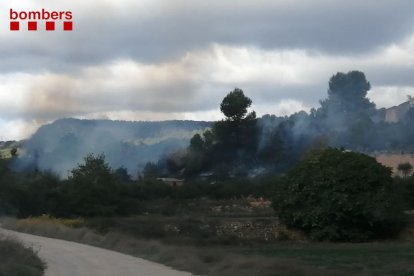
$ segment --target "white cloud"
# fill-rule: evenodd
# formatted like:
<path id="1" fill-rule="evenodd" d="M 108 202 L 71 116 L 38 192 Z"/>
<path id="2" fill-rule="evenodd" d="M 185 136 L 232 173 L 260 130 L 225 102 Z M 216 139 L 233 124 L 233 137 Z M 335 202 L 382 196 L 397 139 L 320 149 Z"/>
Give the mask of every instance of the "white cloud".
<path id="1" fill-rule="evenodd" d="M 22 136 L 30 126 L 62 117 L 103 118 L 134 120 L 186 119 L 213 120 L 221 118 L 218 108 L 222 98 L 235 87 L 242 88 L 253 101 L 255 109 L 259 115 L 269 113 L 284 115 L 317 106 L 319 99 L 325 98 L 329 77 L 339 71 L 362 70 L 374 87 L 368 96 L 381 107 L 388 107 L 405 100 L 406 94 L 414 94 L 414 36 L 412 10 L 414 4 L 406 0 L 386 1 L 352 1 L 344 2 L 323 0 L 296 1 L 240 0 L 236 3 L 216 0 L 209 1 L 167 0 L 106 0 L 98 2 L 91 0 L 55 1 L 43 0 L 35 1 L 24 0 L 0 3 L 4 16 L 0 17 L 0 26 L 8 26 L 8 8 L 24 10 L 43 8 L 53 10 L 73 10 L 75 28 L 74 32 L 12 32 L 0 27 L 0 59 L 0 115 L 3 133 L 13 133 L 10 137 Z"/>
<path id="2" fill-rule="evenodd" d="M 20 140 L 25 139 L 35 132 L 37 129 L 41 124 L 35 121 L 28 121 L 21 119 L 10 120 L 6 120 L 0 119 L 0 141 L 9 140 Z"/>
<path id="3" fill-rule="evenodd" d="M 255 104 L 254 108 L 259 115 L 267 113 L 282 115 L 287 115 L 316 105 L 318 100 L 326 97 L 326 87 L 330 76 L 336 72 L 359 69 L 365 72 L 373 87 L 368 96 L 381 107 L 394 105 L 404 100 L 406 94 L 412 94 L 414 85 L 400 85 L 391 82 L 396 78 L 387 78 L 387 68 L 393 68 L 395 74 L 402 72 L 412 73 L 413 59 L 412 38 L 399 45 L 393 44 L 364 57 L 344 56 L 328 56 L 303 49 L 281 50 L 266 50 L 255 47 L 234 47 L 215 43 L 205 50 L 190 52 L 178 59 L 162 63 L 147 64 L 129 59 L 119 59 L 104 64 L 84 67 L 76 72 L 61 73 L 43 72 L 34 74 L 26 73 L 11 73 L 0 75 L 0 113 L 2 117 L 17 120 L 23 118 L 28 121 L 46 122 L 57 118 L 70 116 L 88 118 L 103 117 L 113 119 L 136 120 L 194 119 L 220 119 L 218 108 L 221 99 L 236 86 L 242 88 Z"/>
<path id="4" fill-rule="evenodd" d="M 300 101 L 290 99 L 286 99 L 274 104 L 264 105 L 258 106 L 257 110 L 259 110 L 258 114 L 256 115 L 261 116 L 267 114 L 274 114 L 278 116 L 287 116 L 300 111 L 304 111 L 308 112 L 311 108 L 304 103 Z M 254 104 L 252 109 L 256 109 Z"/>
<path id="5" fill-rule="evenodd" d="M 401 104 L 407 100 L 407 95 L 414 96 L 414 87 L 397 87 L 389 86 L 387 87 L 382 86 L 373 88 L 368 94 L 368 98 L 375 102 L 378 109 L 383 107 L 388 108 L 392 106 Z"/>

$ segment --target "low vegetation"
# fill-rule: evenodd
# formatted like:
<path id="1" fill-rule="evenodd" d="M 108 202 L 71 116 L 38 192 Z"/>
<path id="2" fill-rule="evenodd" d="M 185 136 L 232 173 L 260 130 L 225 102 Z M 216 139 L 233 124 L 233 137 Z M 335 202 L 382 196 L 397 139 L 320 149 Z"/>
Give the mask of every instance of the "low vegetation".
<path id="1" fill-rule="evenodd" d="M 412 177 L 408 177 L 392 179 L 389 170 L 378 163 L 374 159 L 363 154 L 329 148 L 310 155 L 295 168 L 285 176 L 264 176 L 256 179 L 242 178 L 227 179 L 213 182 L 203 181 L 190 181 L 179 187 L 174 187 L 152 178 L 134 181 L 120 177 L 119 171 L 113 171 L 106 162 L 103 155 L 98 156 L 90 155 L 74 170 L 68 180 L 61 180 L 51 173 L 38 171 L 26 174 L 17 174 L 3 167 L 5 172 L 0 175 L 5 180 L 0 182 L 0 210 L 6 215 L 16 215 L 23 218 L 45 214 L 60 218 L 75 219 L 79 217 L 91 218 L 153 214 L 153 201 L 172 202 L 169 206 L 165 206 L 159 213 L 164 216 L 172 216 L 176 214 L 181 202 L 190 201 L 243 199 L 251 195 L 255 198 L 272 199 L 275 212 L 266 211 L 260 215 L 271 217 L 278 216 L 286 225 L 303 230 L 313 238 L 318 240 L 359 241 L 382 238 L 390 238 L 400 230 L 404 222 L 404 210 L 412 206 L 413 199 L 412 186 Z M 400 181 L 404 184 L 397 186 Z"/>
<path id="2" fill-rule="evenodd" d="M 35 251 L 31 248 L 26 247 L 17 241 L 7 237 L 0 235 L 0 276 L 42 276 L 46 267 L 45 263 L 40 260 Z"/>
<path id="3" fill-rule="evenodd" d="M 360 153 L 350 152 L 330 148 L 323 151 L 311 154 L 290 171 L 278 187 L 273 202 L 277 214 L 281 220 L 289 226 L 296 227 L 305 231 L 311 238 L 319 240 L 346 241 L 365 241 L 375 238 L 388 238 L 399 232 L 404 224 L 405 217 L 403 212 L 405 207 L 402 203 L 402 196 L 396 188 L 391 177 L 391 170 L 381 165 L 373 158 Z"/>
<path id="4" fill-rule="evenodd" d="M 248 243 L 242 244 L 234 243 L 226 245 L 202 245 L 162 238 L 152 239 L 139 237 L 134 234 L 134 219 L 130 218 L 129 223 L 122 226 L 108 220 L 100 222 L 100 231 L 96 221 L 92 223 L 95 228 L 81 227 L 66 227 L 61 220 L 51 219 L 49 223 L 44 223 L 47 218 L 36 218 L 27 220 L 3 219 L 2 223 L 9 228 L 22 231 L 85 243 L 121 252 L 165 264 L 175 268 L 192 272 L 198 275 L 219 275 L 223 276 L 238 275 L 358 275 L 411 275 L 414 271 L 413 261 L 414 255 L 414 245 L 410 242 L 396 240 L 392 242 L 356 243 L 345 244 L 341 243 L 321 243 L 282 241 L 275 243 Z M 91 224 L 87 219 L 86 224 Z M 124 228 L 130 226 L 129 230 Z"/>
<path id="5" fill-rule="evenodd" d="M 400 192 L 403 198 L 403 202 L 405 203 L 405 208 L 408 210 L 414 210 L 414 175 L 409 175 L 411 176 L 403 177 L 404 178 L 396 177 L 395 180 L 395 184 L 400 190 Z"/>

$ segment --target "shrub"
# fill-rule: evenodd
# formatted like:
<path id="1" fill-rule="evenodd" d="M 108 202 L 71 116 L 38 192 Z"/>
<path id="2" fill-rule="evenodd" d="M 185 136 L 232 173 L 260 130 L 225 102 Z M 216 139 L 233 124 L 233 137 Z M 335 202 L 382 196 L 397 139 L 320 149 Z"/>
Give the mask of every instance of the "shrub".
<path id="1" fill-rule="evenodd" d="M 336 149 L 329 148 L 321 152 L 311 154 L 288 173 L 283 181 L 278 187 L 273 201 L 273 205 L 280 219 L 289 226 L 300 228 L 310 235 L 310 237 L 319 240 L 352 241 L 363 241 L 374 238 L 388 237 L 401 229 L 404 221 L 403 207 L 392 180 L 390 169 L 379 164 L 374 158 L 360 153 L 348 152 Z"/>
<path id="2" fill-rule="evenodd" d="M 396 187 L 400 189 L 400 192 L 403 196 L 404 201 L 405 205 L 406 208 L 411 210 L 414 209 L 414 176 L 407 176 L 409 177 L 400 178 L 402 177 L 397 177 L 394 179 Z"/>
<path id="3" fill-rule="evenodd" d="M 0 265 L 0 276 L 12 276 L 16 275 L 38 276 L 42 275 L 46 267 L 45 263 L 42 262 L 36 254 L 36 253 L 33 249 L 24 247 L 22 244 L 14 240 L 0 236 L 0 254 L 1 258 Z"/>

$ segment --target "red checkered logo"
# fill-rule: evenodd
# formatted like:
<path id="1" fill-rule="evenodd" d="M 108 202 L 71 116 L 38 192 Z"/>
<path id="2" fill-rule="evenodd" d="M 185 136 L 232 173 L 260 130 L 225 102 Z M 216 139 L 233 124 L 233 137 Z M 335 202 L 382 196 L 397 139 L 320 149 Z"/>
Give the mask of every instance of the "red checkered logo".
<path id="1" fill-rule="evenodd" d="M 72 31 L 73 27 L 73 23 L 71 21 L 67 21 L 63 23 L 63 30 L 66 31 Z"/>
<path id="2" fill-rule="evenodd" d="M 19 22 L 13 21 L 11 21 L 10 24 L 10 30 L 13 31 L 18 31 L 20 27 L 20 26 Z"/>
<path id="3" fill-rule="evenodd" d="M 55 29 L 55 22 L 53 21 L 47 21 L 46 24 L 46 31 L 54 31 Z"/>
<path id="4" fill-rule="evenodd" d="M 29 21 L 28 24 L 28 30 L 31 31 L 36 31 L 37 29 L 37 22 L 35 21 Z"/>
<path id="5" fill-rule="evenodd" d="M 72 20 L 73 16 L 71 11 L 48 11 L 44 9 L 40 11 L 17 11 L 10 8 L 10 31 L 17 31 L 21 30 L 26 29 L 26 25 L 28 31 L 36 31 L 40 30 L 51 31 L 59 30 L 66 31 L 73 31 L 73 22 Z"/>

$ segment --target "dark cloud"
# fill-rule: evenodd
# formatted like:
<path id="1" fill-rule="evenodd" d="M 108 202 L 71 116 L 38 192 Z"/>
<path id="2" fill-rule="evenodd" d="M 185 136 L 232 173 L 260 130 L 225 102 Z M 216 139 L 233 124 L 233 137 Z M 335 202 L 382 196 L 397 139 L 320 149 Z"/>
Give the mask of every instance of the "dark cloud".
<path id="1" fill-rule="evenodd" d="M 186 52 L 214 43 L 237 45 L 254 45 L 265 49 L 298 48 L 307 49 L 334 54 L 360 54 L 402 39 L 413 31 L 414 15 L 413 17 L 414 3 L 406 0 L 386 1 L 327 1 L 292 1 L 288 4 L 275 4 L 270 1 L 248 1 L 226 2 L 214 0 L 202 5 L 199 1 L 174 1 L 168 5 L 160 5 L 161 12 L 142 20 L 136 17 L 120 18 L 118 14 L 112 14 L 109 20 L 102 22 L 102 18 L 96 18 L 95 22 L 82 17 L 78 23 L 82 29 L 88 26 L 83 33 L 88 36 L 92 35 L 90 41 L 96 49 L 95 54 L 114 53 L 130 56 L 138 60 L 157 62 L 181 55 Z"/>
<path id="2" fill-rule="evenodd" d="M 272 0 L 202 1 L 178 0 L 104 1 L 87 0 L 75 2 L 65 2 L 65 9 L 72 9 L 74 16 L 74 30 L 70 32 L 25 32 L 0 31 L 0 81 L 0 118 L 8 121 L 22 118 L 28 121 L 46 121 L 64 117 L 85 117 L 126 111 L 169 114 L 208 112 L 217 109 L 222 98 L 235 87 L 242 88 L 259 109 L 272 110 L 271 104 L 275 104 L 275 114 L 279 102 L 284 102 L 282 107 L 317 106 L 319 100 L 325 98 L 329 77 L 339 71 L 362 70 L 374 87 L 413 87 L 414 43 L 407 42 L 414 35 L 414 2 L 406 0 L 357 0 L 343 1 L 321 0 Z M 20 105 L 12 98 L 11 93 L 22 99 Z M 396 46 L 396 52 L 386 52 L 390 46 Z M 61 3 L 55 2 L 56 9 L 62 9 Z"/>
<path id="3" fill-rule="evenodd" d="M 407 86 L 414 87 L 414 69 L 410 66 L 395 66 L 391 67 L 386 67 L 372 68 L 369 75 L 371 83 L 373 83 L 378 86 Z"/>
<path id="4" fill-rule="evenodd" d="M 51 70 L 69 70 L 74 65 L 100 64 L 117 58 L 128 58 L 149 63 L 160 63 L 177 58 L 188 52 L 198 49 L 204 49 L 212 43 L 226 44 L 235 46 L 250 45 L 265 49 L 286 49 L 297 48 L 332 54 L 361 55 L 376 48 L 400 41 L 413 31 L 414 16 L 414 2 L 405 0 L 381 1 L 285 1 L 222 1 L 214 0 L 203 3 L 199 1 L 176 1 L 153 1 L 158 4 L 150 11 L 143 13 L 144 5 L 139 6 L 131 4 L 131 9 L 124 3 L 95 5 L 91 11 L 81 5 L 74 9 L 74 31 L 68 34 L 64 32 L 28 34 L 24 36 L 9 38 L 0 47 L 0 58 L 6 62 L 1 66 L 2 70 L 18 70 L 24 66 L 29 69 L 44 68 Z"/>

